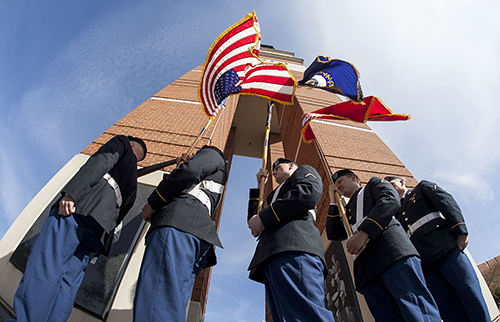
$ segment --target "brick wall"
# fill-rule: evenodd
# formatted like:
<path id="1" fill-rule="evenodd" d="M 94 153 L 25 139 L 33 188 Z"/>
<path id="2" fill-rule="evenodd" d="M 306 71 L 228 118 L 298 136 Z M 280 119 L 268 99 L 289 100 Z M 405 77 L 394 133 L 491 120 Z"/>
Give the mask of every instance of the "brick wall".
<path id="1" fill-rule="evenodd" d="M 500 264 L 500 255 L 497 256 L 488 260 L 477 265 L 479 267 L 478 268 L 483 275 L 487 274 L 490 270 L 496 267 Z"/>

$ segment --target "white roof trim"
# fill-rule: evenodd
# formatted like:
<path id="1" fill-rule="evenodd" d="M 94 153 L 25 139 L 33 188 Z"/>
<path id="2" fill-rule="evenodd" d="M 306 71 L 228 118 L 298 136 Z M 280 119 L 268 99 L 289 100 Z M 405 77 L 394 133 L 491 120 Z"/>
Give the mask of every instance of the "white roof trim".
<path id="1" fill-rule="evenodd" d="M 182 100 L 166 98 L 158 97 L 151 97 L 151 99 L 158 100 L 169 101 L 173 102 L 186 103 L 200 105 L 202 104 L 198 101 L 192 101 Z"/>

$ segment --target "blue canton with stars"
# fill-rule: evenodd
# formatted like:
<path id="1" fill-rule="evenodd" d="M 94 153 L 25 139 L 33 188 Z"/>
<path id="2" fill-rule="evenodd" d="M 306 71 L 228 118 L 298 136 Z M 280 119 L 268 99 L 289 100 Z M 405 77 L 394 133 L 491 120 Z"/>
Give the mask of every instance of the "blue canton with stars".
<path id="1" fill-rule="evenodd" d="M 240 81 L 239 77 L 235 71 L 232 69 L 226 72 L 218 79 L 216 83 L 214 92 L 216 101 L 218 105 L 226 98 L 230 95 L 238 93 L 241 91 L 241 86 L 235 87 L 236 84 Z"/>

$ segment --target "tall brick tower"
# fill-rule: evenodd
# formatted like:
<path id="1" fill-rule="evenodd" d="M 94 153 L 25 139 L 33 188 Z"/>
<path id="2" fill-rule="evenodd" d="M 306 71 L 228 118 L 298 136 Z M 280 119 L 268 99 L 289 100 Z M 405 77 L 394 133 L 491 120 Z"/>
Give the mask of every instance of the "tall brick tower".
<path id="1" fill-rule="evenodd" d="M 337 321 L 372 321 L 371 317 L 361 296 L 356 296 L 348 267 L 350 260 L 344 253 L 341 243 L 327 241 L 324 233 L 329 202 L 327 190 L 330 174 L 340 168 L 354 169 L 364 184 L 373 176 L 397 175 L 406 178 L 409 186 L 414 186 L 417 182 L 401 162 L 367 125 L 346 121 L 313 121 L 311 125 L 318 142 L 310 144 L 302 142 L 300 134 L 302 114 L 341 101 L 336 95 L 317 89 L 297 88 L 293 106 L 275 104 L 272 119 L 268 163 L 280 156 L 295 160 L 299 164 L 309 164 L 318 170 L 324 182 L 324 194 L 318 206 L 317 227 L 322 234 L 328 263 L 335 268 L 327 280 L 326 305 L 333 313 Z M 31 246 L 46 216 L 51 203 L 61 188 L 92 153 L 116 134 L 132 135 L 143 138 L 148 147 L 148 157 L 138 165 L 145 167 L 175 158 L 187 150 L 207 121 L 198 98 L 198 85 L 203 69 L 201 64 L 167 86 L 128 114 L 107 130 L 63 168 L 31 202 L 8 231 L 0 243 L 0 304 L 6 312 L 12 312 L 12 299 L 20 279 Z M 121 238 L 108 260 L 99 260 L 89 266 L 77 299 L 70 321 L 131 321 L 133 293 L 144 248 L 144 235 L 147 228 L 140 215 L 140 208 L 153 188 L 173 168 L 169 167 L 140 178 L 140 187 L 136 205 L 125 219 Z M 217 147 L 223 151 L 230 167 L 233 154 L 260 158 L 262 154 L 267 100 L 252 96 L 233 96 L 228 100 L 225 108 L 221 110 L 196 147 L 210 144 Z M 188 321 L 203 321 L 211 272 L 210 268 L 205 270 L 197 277 L 188 309 Z M 277 61 L 285 63 L 296 79 L 301 79 L 304 69 L 303 60 L 295 57 L 293 53 L 277 50 L 270 46 L 263 45 L 260 52 L 261 58 L 267 61 Z M 221 208 L 212 217 L 215 227 L 219 228 Z M 271 181 L 266 188 L 269 193 L 273 187 Z"/>

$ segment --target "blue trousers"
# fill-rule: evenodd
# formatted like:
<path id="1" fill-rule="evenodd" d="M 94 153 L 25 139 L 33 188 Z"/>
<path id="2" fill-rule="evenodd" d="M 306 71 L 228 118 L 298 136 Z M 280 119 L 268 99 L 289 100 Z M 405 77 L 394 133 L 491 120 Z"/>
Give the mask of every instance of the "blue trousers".
<path id="1" fill-rule="evenodd" d="M 376 321 L 383 322 L 440 322 L 441 318 L 436 304 L 430 292 L 426 286 L 424 276 L 422 271 L 420 259 L 414 256 L 410 256 L 402 259 L 393 264 L 362 289 L 363 294 L 371 312 Z"/>
<path id="2" fill-rule="evenodd" d="M 323 270 L 324 266 L 319 257 L 300 252 L 285 252 L 272 258 L 265 263 L 263 267 L 267 302 L 272 318 L 274 322 L 311 321 L 319 322 L 324 321 L 334 322 L 333 313 L 324 307 L 324 279 Z"/>
<path id="3" fill-rule="evenodd" d="M 54 208 L 45 222 L 38 236 L 28 260 L 26 270 L 14 297 L 14 308 L 18 322 L 35 321 L 39 322 L 48 321 L 54 322 L 61 321 L 67 321 L 71 313 L 76 295 L 84 275 L 84 270 L 87 266 L 90 258 L 100 251 L 100 239 L 104 230 L 93 218 L 79 215 L 61 216 L 57 214 L 59 208 Z"/>
<path id="4" fill-rule="evenodd" d="M 456 248 L 446 254 L 442 265 L 432 271 L 426 278 L 427 284 L 437 303 L 444 322 L 490 322 L 491 320 L 488 309 L 481 290 L 478 278 L 470 261 L 466 254 Z"/>
<path id="5" fill-rule="evenodd" d="M 140 271 L 134 301 L 134 321 L 141 322 L 152 322 L 161 321 L 184 322 L 186 318 L 186 308 L 192 292 L 195 278 L 205 266 L 209 258 L 208 251 L 212 245 L 188 233 L 182 232 L 172 227 L 165 226 L 154 229 L 147 237 L 147 244 Z"/>

